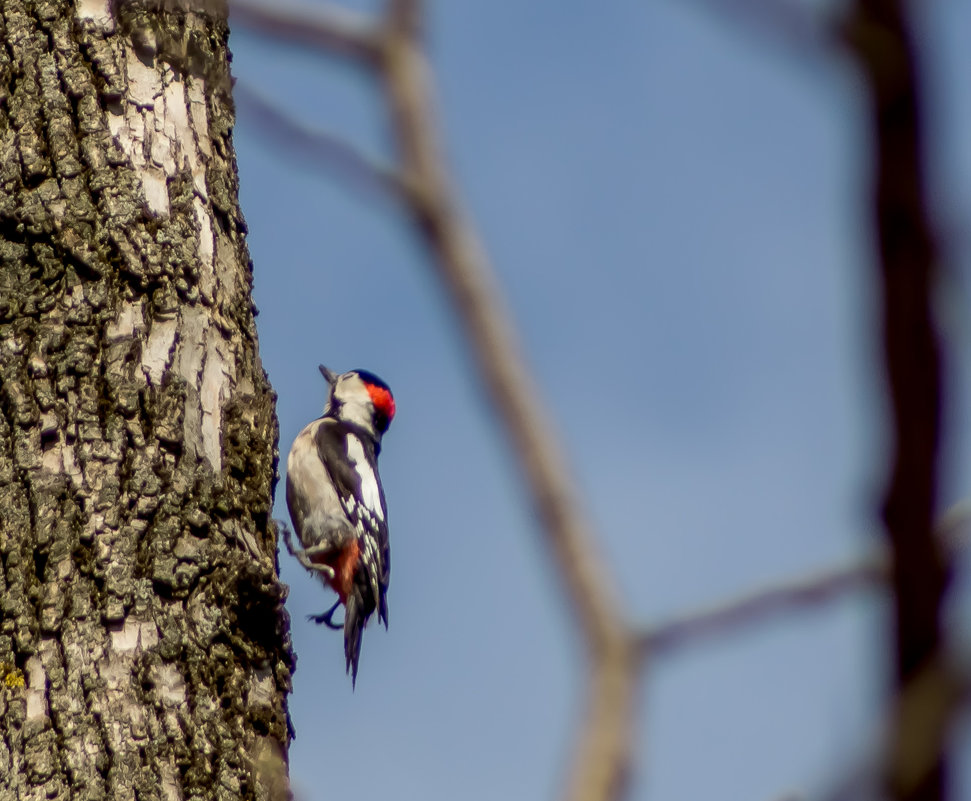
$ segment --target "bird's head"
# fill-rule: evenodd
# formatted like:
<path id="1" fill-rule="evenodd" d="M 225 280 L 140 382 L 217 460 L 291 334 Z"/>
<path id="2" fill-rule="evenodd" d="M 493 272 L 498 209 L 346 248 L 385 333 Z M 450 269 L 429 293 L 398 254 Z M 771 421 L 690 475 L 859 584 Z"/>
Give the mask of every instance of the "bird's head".
<path id="1" fill-rule="evenodd" d="M 377 439 L 386 431 L 395 414 L 395 402 L 389 386 L 380 378 L 367 370 L 352 370 L 339 375 L 320 364 L 320 372 L 329 383 L 329 396 L 324 411 L 324 416 L 346 421 L 357 425 L 369 432 Z"/>

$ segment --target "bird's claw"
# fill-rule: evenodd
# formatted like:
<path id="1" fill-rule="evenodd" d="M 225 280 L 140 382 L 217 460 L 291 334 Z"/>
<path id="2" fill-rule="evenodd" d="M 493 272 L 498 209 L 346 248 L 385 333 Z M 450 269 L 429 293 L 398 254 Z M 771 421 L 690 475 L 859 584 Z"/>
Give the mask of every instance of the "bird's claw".
<path id="1" fill-rule="evenodd" d="M 318 624 L 322 624 L 334 630 L 343 630 L 343 623 L 337 624 L 333 622 L 333 615 L 341 604 L 339 600 L 328 610 L 320 615 L 309 615 L 308 619 Z"/>
<path id="2" fill-rule="evenodd" d="M 310 571 L 322 574 L 327 579 L 333 579 L 335 574 L 334 569 L 326 564 L 313 561 L 311 557 L 323 553 L 327 553 L 332 549 L 315 546 L 302 550 L 294 549 L 290 527 L 283 521 L 277 521 L 284 544 L 291 556 L 297 559 L 304 568 Z"/>

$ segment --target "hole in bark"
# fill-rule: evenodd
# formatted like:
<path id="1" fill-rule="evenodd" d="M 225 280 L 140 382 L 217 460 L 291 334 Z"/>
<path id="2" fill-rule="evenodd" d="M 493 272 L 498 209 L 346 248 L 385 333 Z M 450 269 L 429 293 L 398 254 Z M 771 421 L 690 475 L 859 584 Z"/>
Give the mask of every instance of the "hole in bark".
<path id="1" fill-rule="evenodd" d="M 154 50 L 150 49 L 140 42 L 136 40 L 134 42 L 136 55 L 140 62 L 147 67 L 154 69 L 155 67 L 155 55 Z"/>
<path id="2" fill-rule="evenodd" d="M 279 601 L 273 597 L 262 587 L 255 586 L 244 577 L 237 584 L 238 600 L 233 606 L 233 611 L 240 634 L 250 643 L 256 646 L 265 653 L 274 653 L 279 649 L 281 637 L 280 624 Z"/>
<path id="3" fill-rule="evenodd" d="M 25 188 L 29 190 L 35 189 L 47 180 L 48 176 L 47 174 L 40 172 L 34 172 L 25 175 L 23 180 Z"/>
<path id="4" fill-rule="evenodd" d="M 34 550 L 35 575 L 40 582 L 44 582 L 44 574 L 49 557 L 49 554 L 45 551 Z"/>
<path id="5" fill-rule="evenodd" d="M 40 440 L 42 451 L 48 451 L 57 444 L 59 431 L 56 429 L 50 429 L 48 430 L 42 430 L 40 434 Z"/>
<path id="6" fill-rule="evenodd" d="M 175 597 L 173 588 L 170 584 L 158 579 L 153 579 L 152 584 L 155 595 L 164 600 L 171 600 Z"/>

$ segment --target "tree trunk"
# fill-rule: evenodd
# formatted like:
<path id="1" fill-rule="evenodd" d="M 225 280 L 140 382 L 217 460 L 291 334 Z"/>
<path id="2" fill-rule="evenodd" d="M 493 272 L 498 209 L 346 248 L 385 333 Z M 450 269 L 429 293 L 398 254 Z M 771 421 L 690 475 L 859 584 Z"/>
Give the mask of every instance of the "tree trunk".
<path id="1" fill-rule="evenodd" d="M 276 473 L 277 433 L 273 397 L 259 360 L 244 223 L 238 207 L 225 9 L 211 2 L 192 12 L 173 2 L 0 0 L 0 312 L 0 799 L 263 799 L 284 793 L 280 758 L 288 737 L 286 698 L 292 666 L 270 515 Z"/>

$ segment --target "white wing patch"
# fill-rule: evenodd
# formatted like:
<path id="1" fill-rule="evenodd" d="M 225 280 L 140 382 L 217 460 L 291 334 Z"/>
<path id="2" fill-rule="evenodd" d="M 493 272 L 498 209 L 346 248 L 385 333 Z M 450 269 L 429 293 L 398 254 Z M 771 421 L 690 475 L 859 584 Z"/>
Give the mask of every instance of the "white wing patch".
<path id="1" fill-rule="evenodd" d="M 362 443 L 354 434 L 348 434 L 346 440 L 347 454 L 360 478 L 361 498 L 364 507 L 374 516 L 384 522 L 384 513 L 381 502 L 380 491 L 377 478 L 372 467 L 367 460 Z"/>

